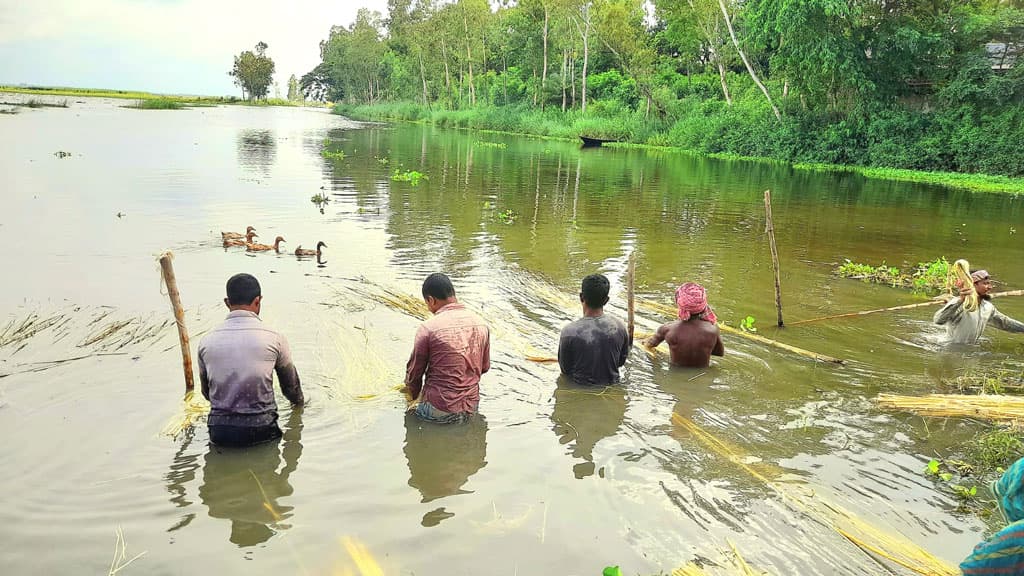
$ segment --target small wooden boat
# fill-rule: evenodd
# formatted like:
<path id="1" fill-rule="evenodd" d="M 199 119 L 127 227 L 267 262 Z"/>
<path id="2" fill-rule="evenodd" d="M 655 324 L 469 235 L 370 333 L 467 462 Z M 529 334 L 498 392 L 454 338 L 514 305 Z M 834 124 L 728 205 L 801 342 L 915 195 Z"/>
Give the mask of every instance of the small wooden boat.
<path id="1" fill-rule="evenodd" d="M 594 138 L 580 135 L 580 138 L 582 142 L 582 147 L 599 147 L 604 143 L 613 142 L 617 142 L 617 140 L 611 139 Z"/>

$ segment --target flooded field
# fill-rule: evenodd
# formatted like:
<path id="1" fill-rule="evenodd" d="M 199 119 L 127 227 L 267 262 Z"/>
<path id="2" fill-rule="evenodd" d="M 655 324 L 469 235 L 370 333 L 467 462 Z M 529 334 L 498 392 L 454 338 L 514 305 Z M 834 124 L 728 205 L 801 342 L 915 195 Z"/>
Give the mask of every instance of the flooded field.
<path id="1" fill-rule="evenodd" d="M 775 574 L 878 574 L 901 569 L 867 554 L 841 533 L 913 543 L 954 567 L 991 528 L 921 473 L 934 454 L 971 439 L 981 426 L 879 410 L 871 400 L 880 392 L 927 394 L 967 370 L 990 366 L 1022 370 L 1024 339 L 991 329 L 977 350 L 945 350 L 928 308 L 774 329 L 773 277 L 763 215 L 763 190 L 772 189 L 786 321 L 921 301 L 907 291 L 833 277 L 842 259 L 904 267 L 944 256 L 987 268 L 1005 289 L 1024 288 L 1022 200 L 757 164 L 706 160 L 671 152 L 580 148 L 569 143 L 403 125 L 364 125 L 314 109 L 225 107 L 153 112 L 121 108 L 122 102 L 88 99 L 64 108 L 27 109 L 0 117 L 0 241 L 5 274 L 0 297 L 0 409 L 1 459 L 0 564 L 8 574 L 101 573 L 109 568 L 119 528 L 132 563 L 118 573 L 368 574 L 373 562 L 386 574 L 600 574 L 603 566 L 620 565 L 625 575 L 669 573 L 693 561 L 712 574 L 739 574 L 732 546 L 754 570 Z M 242 452 L 212 450 L 203 422 L 172 437 L 162 431 L 183 417 L 181 363 L 177 335 L 155 257 L 170 249 L 193 343 L 224 318 L 224 281 L 235 272 L 251 272 L 263 283 L 263 319 L 289 338 L 309 404 L 300 412 L 281 403 L 282 442 Z M 671 369 L 666 355 L 633 350 L 620 387 L 587 391 L 558 382 L 557 365 L 531 362 L 527 356 L 554 356 L 559 329 L 580 314 L 576 294 L 583 275 L 603 271 L 613 283 L 610 313 L 624 315 L 626 263 L 637 252 L 638 331 L 650 332 L 669 317 L 659 311 L 683 280 L 703 282 L 720 320 L 731 327 L 753 315 L 759 335 L 846 360 L 842 365 L 820 363 L 733 335 L 725 335 L 726 356 L 704 371 Z M 435 270 L 449 273 L 462 300 L 492 326 L 492 371 L 481 380 L 481 418 L 464 427 L 440 429 L 406 418 L 397 386 L 422 312 L 417 299 L 422 278 Z M 265 243 L 283 235 L 285 254 L 251 254 L 221 247 L 220 231 L 243 231 L 254 225 Z M 1024 298 L 997 302 L 1009 316 L 1024 318 Z M 326 242 L 322 262 L 290 253 Z"/>

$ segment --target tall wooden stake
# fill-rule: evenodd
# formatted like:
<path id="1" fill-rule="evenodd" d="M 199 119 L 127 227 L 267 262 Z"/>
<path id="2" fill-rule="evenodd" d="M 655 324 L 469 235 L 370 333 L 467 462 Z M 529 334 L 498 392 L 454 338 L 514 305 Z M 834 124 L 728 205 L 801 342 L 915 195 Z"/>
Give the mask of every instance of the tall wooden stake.
<path id="1" fill-rule="evenodd" d="M 784 324 L 782 310 L 780 284 L 780 275 L 779 264 L 773 225 L 771 203 L 771 194 L 769 189 L 764 192 L 764 200 L 766 216 L 766 232 L 768 236 L 774 272 L 775 299 L 777 311 L 777 325 L 782 328 Z"/>
<path id="2" fill-rule="evenodd" d="M 170 251 L 162 253 L 159 259 L 162 271 L 163 279 L 168 291 L 178 330 L 180 346 L 182 354 L 186 394 L 194 390 L 193 372 L 188 333 L 184 321 L 184 311 L 180 299 L 180 295 L 177 285 L 172 263 L 173 255 Z"/>
<path id="3" fill-rule="evenodd" d="M 634 319 L 635 305 L 635 263 L 636 259 L 635 250 L 630 254 L 628 261 L 627 276 L 627 298 L 628 306 L 627 311 L 628 325 L 627 325 L 629 337 L 630 345 L 633 343 L 635 323 Z"/>

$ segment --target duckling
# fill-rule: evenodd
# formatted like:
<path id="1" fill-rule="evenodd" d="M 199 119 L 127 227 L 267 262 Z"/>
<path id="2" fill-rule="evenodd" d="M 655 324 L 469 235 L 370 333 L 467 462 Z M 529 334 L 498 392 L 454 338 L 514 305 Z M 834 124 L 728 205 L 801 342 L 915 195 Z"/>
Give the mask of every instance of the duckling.
<path id="1" fill-rule="evenodd" d="M 281 236 L 277 236 L 273 245 L 260 244 L 256 243 L 246 243 L 246 250 L 251 252 L 262 251 L 268 251 L 273 250 L 277 253 L 280 253 L 280 243 L 285 242 L 285 239 Z"/>
<path id="2" fill-rule="evenodd" d="M 254 231 L 248 231 L 244 239 L 234 239 L 224 238 L 223 243 L 224 247 L 241 246 L 246 246 L 253 243 L 253 239 L 258 236 Z"/>
<path id="3" fill-rule="evenodd" d="M 327 247 L 326 243 L 322 241 L 318 242 L 315 250 L 307 249 L 302 249 L 301 244 L 295 249 L 294 254 L 297 256 L 316 256 L 318 259 L 321 255 L 321 247 Z"/>
<path id="4" fill-rule="evenodd" d="M 251 226 L 247 226 L 245 234 L 232 232 L 222 232 L 222 240 L 237 239 L 241 239 L 245 238 L 248 233 L 255 231 L 255 228 Z"/>

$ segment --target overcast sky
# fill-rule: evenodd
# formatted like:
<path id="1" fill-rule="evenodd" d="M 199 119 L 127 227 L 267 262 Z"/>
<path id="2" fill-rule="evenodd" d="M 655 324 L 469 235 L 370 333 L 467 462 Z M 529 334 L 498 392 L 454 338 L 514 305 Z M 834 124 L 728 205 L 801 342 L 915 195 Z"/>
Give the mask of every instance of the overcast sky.
<path id="1" fill-rule="evenodd" d="M 145 90 L 154 92 L 211 95 L 241 95 L 227 74 L 233 63 L 233 56 L 263 40 L 269 45 L 267 53 L 276 63 L 275 77 L 284 96 L 290 74 L 300 77 L 319 63 L 319 42 L 326 37 L 332 25 L 351 25 L 360 6 L 386 13 L 387 0 L 0 0 L 0 84 L 23 84 Z"/>

